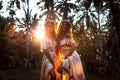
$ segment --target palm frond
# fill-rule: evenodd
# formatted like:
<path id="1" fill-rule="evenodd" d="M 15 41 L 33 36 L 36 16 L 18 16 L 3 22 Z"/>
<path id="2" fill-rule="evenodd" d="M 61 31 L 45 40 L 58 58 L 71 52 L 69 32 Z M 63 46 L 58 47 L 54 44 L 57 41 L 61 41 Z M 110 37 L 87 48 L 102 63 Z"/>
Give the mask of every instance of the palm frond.
<path id="1" fill-rule="evenodd" d="M 60 16 L 62 16 L 61 13 L 55 12 Z"/>
<path id="2" fill-rule="evenodd" d="M 14 2 L 13 0 L 10 4 L 10 8 L 14 7 Z"/>
<path id="3" fill-rule="evenodd" d="M 25 0 L 22 0 L 22 2 L 25 2 Z"/>
<path id="4" fill-rule="evenodd" d="M 35 3 L 38 5 L 42 4 L 40 3 L 44 1 L 40 1 L 40 2 Z"/>
<path id="5" fill-rule="evenodd" d="M 63 4 L 65 2 L 61 1 L 56 2 L 54 5 L 59 4 Z"/>
<path id="6" fill-rule="evenodd" d="M 82 14 L 76 17 L 79 18 L 79 19 L 85 16 Z"/>
<path id="7" fill-rule="evenodd" d="M 46 9 L 46 8 L 42 6 L 43 7 L 38 7 L 41 8 L 41 11 Z"/>
<path id="8" fill-rule="evenodd" d="M 49 12 L 47 11 L 43 12 L 39 17 L 40 18 L 47 14 Z"/>
<path id="9" fill-rule="evenodd" d="M 19 20 L 21 19 L 17 18 L 16 19 L 21 25 L 25 25 Z"/>
<path id="10" fill-rule="evenodd" d="M 62 8 L 63 8 L 63 4 L 60 4 L 54 7 L 55 9 L 56 7 L 56 11 Z"/>
<path id="11" fill-rule="evenodd" d="M 37 12 L 34 16 L 33 20 L 36 20 L 37 18 Z"/>
<path id="12" fill-rule="evenodd" d="M 79 7 L 73 3 L 68 3 L 68 7 L 72 9 L 75 9 Z"/>
<path id="13" fill-rule="evenodd" d="M 94 18 L 91 18 L 93 22 L 97 25 L 98 24 L 98 20 Z"/>
<path id="14" fill-rule="evenodd" d="M 97 20 L 98 20 L 98 19 L 94 13 L 90 13 L 91 16 Z"/>
<path id="15" fill-rule="evenodd" d="M 19 10 L 20 8 L 20 1 L 18 0 L 16 0 L 16 5 Z"/>

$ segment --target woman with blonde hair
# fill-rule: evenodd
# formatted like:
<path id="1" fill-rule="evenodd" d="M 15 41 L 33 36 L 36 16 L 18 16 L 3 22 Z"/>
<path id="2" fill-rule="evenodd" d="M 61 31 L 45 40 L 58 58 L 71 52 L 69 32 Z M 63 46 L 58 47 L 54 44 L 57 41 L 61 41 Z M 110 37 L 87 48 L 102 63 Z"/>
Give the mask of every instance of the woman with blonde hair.
<path id="1" fill-rule="evenodd" d="M 41 51 L 42 50 L 44 54 L 43 53 L 42 64 L 41 69 L 40 80 L 56 80 L 56 76 L 54 68 L 57 62 L 57 56 L 55 52 L 56 52 L 56 39 L 55 28 L 56 24 L 55 26 L 55 21 L 49 19 L 47 20 L 46 21 L 44 27 L 45 25 L 45 36 L 41 41 L 43 42 L 40 43 L 41 47 Z"/>

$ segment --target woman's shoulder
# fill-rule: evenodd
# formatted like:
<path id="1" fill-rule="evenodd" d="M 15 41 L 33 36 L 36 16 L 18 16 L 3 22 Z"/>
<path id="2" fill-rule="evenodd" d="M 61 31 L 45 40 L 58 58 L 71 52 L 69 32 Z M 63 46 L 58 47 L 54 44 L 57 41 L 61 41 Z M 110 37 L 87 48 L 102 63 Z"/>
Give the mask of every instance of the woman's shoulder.
<path id="1" fill-rule="evenodd" d="M 77 58 L 81 58 L 79 57 L 81 56 L 75 49 L 72 55 L 73 56 Z"/>

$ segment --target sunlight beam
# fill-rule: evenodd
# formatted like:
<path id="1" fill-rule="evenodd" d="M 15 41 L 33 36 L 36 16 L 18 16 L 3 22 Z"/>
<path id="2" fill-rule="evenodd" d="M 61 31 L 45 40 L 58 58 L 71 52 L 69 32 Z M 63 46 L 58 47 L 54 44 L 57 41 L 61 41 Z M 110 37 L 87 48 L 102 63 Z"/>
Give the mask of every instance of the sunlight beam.
<path id="1" fill-rule="evenodd" d="M 37 39 L 39 40 L 43 38 L 44 36 L 44 29 L 39 29 L 39 28 L 35 30 L 34 35 L 36 38 Z"/>

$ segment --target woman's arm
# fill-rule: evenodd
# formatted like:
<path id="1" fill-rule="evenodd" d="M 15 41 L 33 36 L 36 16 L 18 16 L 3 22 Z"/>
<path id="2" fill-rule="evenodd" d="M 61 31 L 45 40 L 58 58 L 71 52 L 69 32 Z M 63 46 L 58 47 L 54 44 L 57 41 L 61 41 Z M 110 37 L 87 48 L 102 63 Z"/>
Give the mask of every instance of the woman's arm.
<path id="1" fill-rule="evenodd" d="M 53 60 L 54 53 L 53 52 L 46 49 L 45 48 L 44 53 L 48 59 L 53 65 L 54 66 L 55 66 L 54 59 Z"/>
<path id="2" fill-rule="evenodd" d="M 51 45 L 46 37 L 45 38 L 44 37 L 42 41 L 41 39 L 40 46 L 40 50 L 42 50 L 42 51 L 48 59 L 50 63 L 54 64 L 52 65 L 54 66 L 55 65 L 54 60 L 56 58 L 52 58 L 55 57 L 55 53 L 51 46 L 49 45 Z"/>
<path id="3" fill-rule="evenodd" d="M 76 42 L 72 39 L 74 38 L 71 38 L 66 45 L 68 48 L 67 53 L 65 54 L 64 55 L 66 59 L 68 57 L 71 56 L 72 52 L 73 53 L 77 46 Z"/>
<path id="4" fill-rule="evenodd" d="M 66 56 L 66 57 L 71 56 L 71 55 L 76 48 L 76 44 L 74 43 L 71 44 L 67 46 L 70 46 L 70 48 L 67 55 Z"/>

